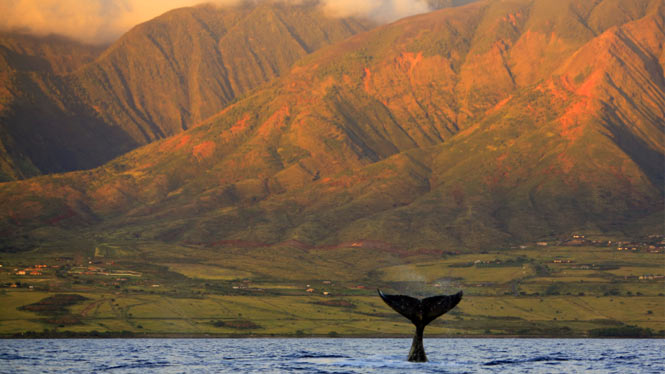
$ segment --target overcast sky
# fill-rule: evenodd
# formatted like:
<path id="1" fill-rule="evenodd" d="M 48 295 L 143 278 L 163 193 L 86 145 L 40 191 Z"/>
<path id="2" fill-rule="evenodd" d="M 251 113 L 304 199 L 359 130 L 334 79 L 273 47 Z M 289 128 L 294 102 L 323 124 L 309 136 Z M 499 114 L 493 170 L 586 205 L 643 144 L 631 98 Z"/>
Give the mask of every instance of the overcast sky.
<path id="1" fill-rule="evenodd" d="M 171 9 L 211 2 L 221 6 L 237 3 L 241 0 L 79 0 L 0 0 L 0 30 L 18 30 L 44 36 L 53 33 L 67 36 L 88 43 L 107 43 L 116 39 L 135 25 L 153 18 Z M 367 16 L 379 21 L 386 22 L 427 11 L 428 7 L 423 0 L 321 0 L 325 9 L 332 15 L 341 16 Z M 281 1 L 302 1 L 300 0 L 277 0 Z M 258 1 L 276 1 L 274 0 L 254 0 Z"/>

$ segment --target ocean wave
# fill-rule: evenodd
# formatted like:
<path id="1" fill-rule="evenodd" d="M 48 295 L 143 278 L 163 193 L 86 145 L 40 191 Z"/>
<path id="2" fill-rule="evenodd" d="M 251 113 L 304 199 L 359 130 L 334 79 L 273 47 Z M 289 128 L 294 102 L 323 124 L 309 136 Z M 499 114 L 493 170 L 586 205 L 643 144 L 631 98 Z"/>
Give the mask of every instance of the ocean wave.
<path id="1" fill-rule="evenodd" d="M 537 356 L 520 359 L 506 359 L 494 360 L 483 364 L 486 366 L 509 365 L 530 363 L 537 362 L 563 362 L 572 360 L 568 357 L 556 356 Z"/>

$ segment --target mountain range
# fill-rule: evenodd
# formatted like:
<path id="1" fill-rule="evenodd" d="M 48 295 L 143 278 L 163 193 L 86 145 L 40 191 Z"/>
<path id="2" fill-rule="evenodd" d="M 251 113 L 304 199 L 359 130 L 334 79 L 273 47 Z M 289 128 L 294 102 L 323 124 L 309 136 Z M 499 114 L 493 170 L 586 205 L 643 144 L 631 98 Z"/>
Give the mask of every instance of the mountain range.
<path id="1" fill-rule="evenodd" d="M 350 18 L 333 18 L 325 16 L 314 0 L 292 5 L 284 3 L 249 3 L 223 8 L 210 5 L 176 9 L 134 28 L 107 48 L 86 45 L 61 39 L 55 45 L 52 38 L 41 39 L 9 34 L 3 36 L 8 86 L 1 115 L 5 153 L 1 178 L 10 180 L 42 173 L 60 172 L 94 167 L 143 144 L 178 133 L 213 114 L 238 97 L 287 71 L 291 64 L 308 53 L 371 27 L 372 22 Z"/>
<path id="2" fill-rule="evenodd" d="M 378 26 L 364 20 L 326 18 L 314 2 L 295 5 L 268 3 L 226 11 L 207 7 L 177 9 L 135 28 L 107 49 L 65 42 L 37 52 L 42 58 L 23 59 L 11 36 L 4 37 L 5 90 L 2 102 L 3 179 L 18 179 L 48 172 L 53 174 L 0 184 L 0 226 L 4 250 L 26 250 L 51 237 L 85 237 L 91 240 L 174 241 L 197 244 L 325 246 L 343 243 L 386 243 L 407 248 L 488 248 L 579 232 L 619 235 L 662 232 L 665 130 L 665 4 L 659 0 L 488 0 L 414 16 Z M 67 62 L 53 56 L 56 47 L 73 52 Z M 120 156 L 91 170 L 55 173 L 99 165 L 115 156 Z"/>

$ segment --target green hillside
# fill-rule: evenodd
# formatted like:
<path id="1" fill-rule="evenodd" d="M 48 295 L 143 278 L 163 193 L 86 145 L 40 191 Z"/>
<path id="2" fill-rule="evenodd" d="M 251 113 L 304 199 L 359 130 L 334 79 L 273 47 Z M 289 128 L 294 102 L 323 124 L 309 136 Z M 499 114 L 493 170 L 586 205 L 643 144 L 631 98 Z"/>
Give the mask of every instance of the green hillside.
<path id="1" fill-rule="evenodd" d="M 384 305 L 376 293 L 376 287 L 391 292 L 404 292 L 415 295 L 464 291 L 464 299 L 455 309 L 428 327 L 427 336 L 618 337 L 663 337 L 663 268 L 654 264 L 662 261 L 663 252 L 648 252 L 649 243 L 640 244 L 637 251 L 618 251 L 616 247 L 589 237 L 584 244 L 535 246 L 471 254 L 423 252 L 404 252 L 381 243 L 364 241 L 336 247 L 314 248 L 291 243 L 269 247 L 252 246 L 248 243 L 222 243 L 212 246 L 125 242 L 107 243 L 85 249 L 86 243 L 69 240 L 66 249 L 55 242 L 20 257 L 0 253 L 0 300 L 3 305 L 0 315 L 0 336 L 7 337 L 117 337 L 192 336 L 196 337 L 303 336 L 410 337 L 413 325 Z"/>

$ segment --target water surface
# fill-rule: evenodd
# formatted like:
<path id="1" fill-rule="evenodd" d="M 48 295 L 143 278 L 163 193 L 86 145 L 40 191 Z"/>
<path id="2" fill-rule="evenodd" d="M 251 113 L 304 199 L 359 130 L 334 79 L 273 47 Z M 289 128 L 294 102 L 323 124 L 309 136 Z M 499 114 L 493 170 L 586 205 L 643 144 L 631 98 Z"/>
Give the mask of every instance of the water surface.
<path id="1" fill-rule="evenodd" d="M 511 339 L 425 339 L 425 346 L 430 363 L 408 363 L 406 358 L 411 343 L 410 339 L 80 339 L 37 340 L 0 340 L 0 373 L 257 373 L 513 373 L 665 373 L 665 340 Z"/>

